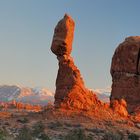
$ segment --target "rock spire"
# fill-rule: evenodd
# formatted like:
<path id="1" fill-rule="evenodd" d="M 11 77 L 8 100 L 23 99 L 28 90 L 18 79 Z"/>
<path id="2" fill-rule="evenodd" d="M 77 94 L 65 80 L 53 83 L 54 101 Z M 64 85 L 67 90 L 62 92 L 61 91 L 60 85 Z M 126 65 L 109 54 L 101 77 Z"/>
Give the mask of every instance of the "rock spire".
<path id="1" fill-rule="evenodd" d="M 74 35 L 75 22 L 74 21 L 69 15 L 65 14 L 64 18 L 60 20 L 55 28 L 53 39 L 52 43 L 51 50 L 57 57 L 59 64 L 59 68 L 56 81 L 55 101 L 55 107 L 75 108 L 76 109 L 88 110 L 92 108 L 94 105 L 94 104 L 98 102 L 98 100 L 95 94 L 94 95 L 92 91 L 90 91 L 85 87 L 84 82 L 81 76 L 79 69 L 75 66 L 73 58 L 71 56 L 72 46 Z"/>

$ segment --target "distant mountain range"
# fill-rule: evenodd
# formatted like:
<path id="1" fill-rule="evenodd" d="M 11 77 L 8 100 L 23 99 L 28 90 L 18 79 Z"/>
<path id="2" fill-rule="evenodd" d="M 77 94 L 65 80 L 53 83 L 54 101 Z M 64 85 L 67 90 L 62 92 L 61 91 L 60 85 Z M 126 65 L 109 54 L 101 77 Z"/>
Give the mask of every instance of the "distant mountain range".
<path id="1" fill-rule="evenodd" d="M 109 102 L 110 101 L 109 97 L 110 99 L 110 93 L 99 93 L 95 92 L 95 93 L 100 100 L 104 102 Z"/>
<path id="2" fill-rule="evenodd" d="M 98 89 L 92 90 L 97 96 L 101 101 L 105 102 L 109 102 L 110 101 L 109 97 L 110 98 L 111 89 L 112 88 L 108 87 L 104 89 Z"/>
<path id="3" fill-rule="evenodd" d="M 23 87 L 15 85 L 10 86 L 8 85 L 3 85 L 1 86 L 0 87 L 0 102 L 8 102 L 14 100 L 21 102 L 26 103 L 34 104 L 45 105 L 49 102 L 54 102 L 54 93 L 49 90 L 45 88 L 35 88 Z M 95 89 L 97 90 L 93 90 L 93 91 L 97 96 L 98 98 L 104 102 L 109 102 L 109 98 L 110 94 L 109 90 Z"/>
<path id="4" fill-rule="evenodd" d="M 5 101 L 6 102 L 14 100 L 21 102 L 33 104 L 35 104 L 45 105 L 49 102 L 53 102 L 54 98 L 54 94 L 52 92 L 45 88 L 32 88 L 16 86 L 16 85 L 11 86 L 7 85 L 2 85 L 4 86 L 0 86 L 0 100 L 1 102 Z"/>

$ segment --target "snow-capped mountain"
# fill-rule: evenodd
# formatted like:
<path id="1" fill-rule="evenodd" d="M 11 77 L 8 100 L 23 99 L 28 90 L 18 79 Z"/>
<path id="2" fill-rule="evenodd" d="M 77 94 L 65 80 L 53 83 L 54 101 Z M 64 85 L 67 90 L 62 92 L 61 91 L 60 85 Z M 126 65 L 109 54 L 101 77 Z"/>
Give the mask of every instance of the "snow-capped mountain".
<path id="1" fill-rule="evenodd" d="M 0 101 L 10 101 L 14 100 L 26 103 L 37 104 L 45 105 L 46 104 L 49 102 L 53 102 L 54 98 L 54 94 L 52 92 L 45 88 L 32 88 L 16 86 L 16 85 L 11 86 L 7 85 L 2 85 L 4 86 L 0 86 Z"/>
<path id="2" fill-rule="evenodd" d="M 95 92 L 95 93 L 100 100 L 104 102 L 109 102 L 110 101 L 109 97 L 110 99 L 110 93 L 99 93 Z"/>
<path id="3" fill-rule="evenodd" d="M 110 101 L 110 97 L 111 89 L 112 88 L 108 87 L 104 89 L 95 89 L 93 90 L 91 89 L 97 96 L 101 101 L 105 102 L 109 102 Z"/>
<path id="4" fill-rule="evenodd" d="M 10 86 L 8 85 L 4 85 L 0 86 L 0 102 L 3 101 L 8 101 L 6 102 L 14 100 L 26 103 L 35 104 L 45 105 L 49 102 L 54 102 L 54 93 L 45 88 L 35 88 L 23 87 L 15 85 Z M 91 90 L 96 94 L 98 98 L 104 102 L 109 102 L 109 98 L 111 89 L 109 88 L 105 89 L 94 89 L 96 90 L 89 89 Z"/>

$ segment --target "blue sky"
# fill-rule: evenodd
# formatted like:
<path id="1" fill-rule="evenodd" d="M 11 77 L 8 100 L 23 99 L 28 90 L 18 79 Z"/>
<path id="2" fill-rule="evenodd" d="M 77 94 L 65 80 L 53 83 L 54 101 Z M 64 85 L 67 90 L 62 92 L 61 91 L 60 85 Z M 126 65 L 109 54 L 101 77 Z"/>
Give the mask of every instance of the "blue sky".
<path id="1" fill-rule="evenodd" d="M 42 0 L 0 0 L 0 84 L 15 84 L 33 87 L 35 86 L 40 87 L 46 87 L 52 90 L 55 90 L 55 83 L 58 67 L 56 56 L 51 53 L 50 49 L 54 28 L 57 23 L 64 15 L 66 13 L 70 14 L 76 22 L 75 36 L 73 46 L 73 50 L 72 55 L 75 59 L 75 63 L 81 71 L 81 73 L 85 81 L 86 86 L 90 88 L 103 88 L 111 86 L 110 65 L 112 56 L 116 47 L 128 36 L 139 35 L 140 31 L 140 7 L 139 9 L 140 1 L 138 0 L 78 0 Z"/>

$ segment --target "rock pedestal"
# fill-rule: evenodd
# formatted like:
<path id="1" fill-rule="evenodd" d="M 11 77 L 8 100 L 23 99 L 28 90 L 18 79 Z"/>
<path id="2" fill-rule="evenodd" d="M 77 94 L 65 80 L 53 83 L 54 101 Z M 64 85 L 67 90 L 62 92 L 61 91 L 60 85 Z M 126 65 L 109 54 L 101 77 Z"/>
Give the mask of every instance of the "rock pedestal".
<path id="1" fill-rule="evenodd" d="M 112 80 L 113 84 L 112 85 L 111 100 L 118 99 L 124 99 L 127 103 L 127 107 L 129 112 L 133 112 L 135 108 L 139 106 L 140 104 L 140 36 L 132 36 L 127 38 L 126 37 L 125 41 L 118 46 L 113 56 L 112 61 L 111 70 Z"/>
<path id="2" fill-rule="evenodd" d="M 51 48 L 52 52 L 56 55 L 59 62 L 59 68 L 56 81 L 55 101 L 55 107 L 60 107 L 71 108 L 87 110 L 93 108 L 94 104 L 98 102 L 97 98 L 92 92 L 85 88 L 83 80 L 80 73 L 79 69 L 75 66 L 73 58 L 70 56 L 72 49 L 72 45 L 74 34 L 74 30 L 75 24 L 73 20 L 70 16 L 66 14 L 62 20 L 60 20 L 55 28 L 52 44 Z"/>

